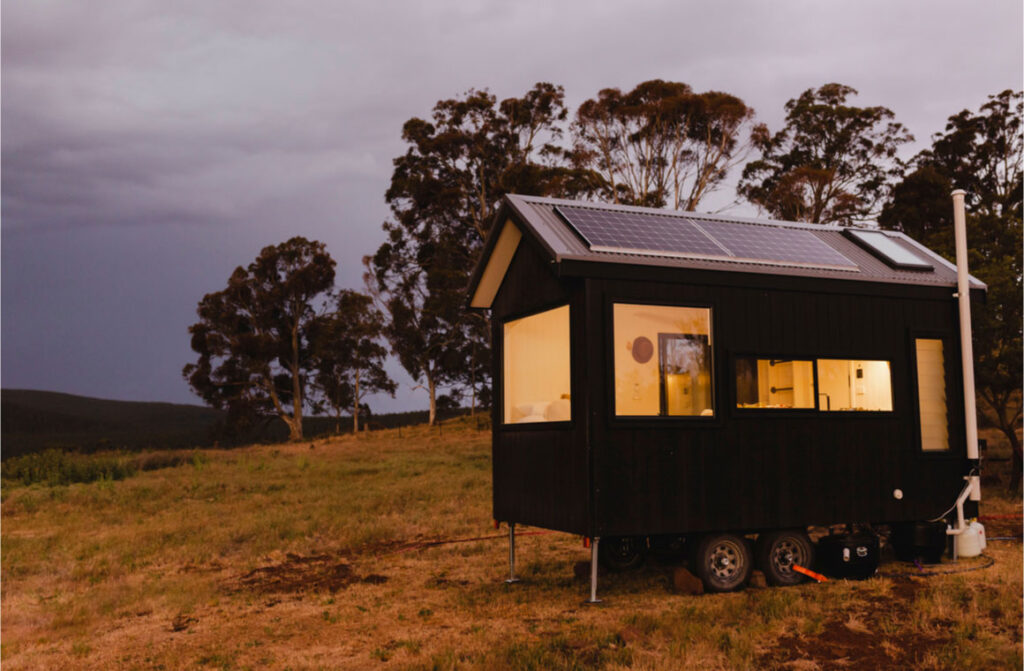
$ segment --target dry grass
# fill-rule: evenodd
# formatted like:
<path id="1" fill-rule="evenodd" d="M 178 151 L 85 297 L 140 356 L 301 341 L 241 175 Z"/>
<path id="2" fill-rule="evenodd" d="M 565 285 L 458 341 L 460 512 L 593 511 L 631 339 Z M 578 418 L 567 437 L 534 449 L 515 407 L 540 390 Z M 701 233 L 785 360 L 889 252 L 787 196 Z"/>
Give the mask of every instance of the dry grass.
<path id="1" fill-rule="evenodd" d="M 1021 545 L 1017 542 L 991 542 L 995 566 L 979 571 L 925 578 L 906 567 L 884 566 L 885 575 L 868 580 L 698 597 L 671 594 L 667 567 L 653 565 L 632 574 L 602 578 L 603 606 L 584 606 L 587 584 L 573 576 L 572 564 L 588 557 L 577 538 L 561 534 L 527 535 L 518 540 L 521 584 L 504 585 L 508 546 L 500 539 L 422 547 L 422 541 L 497 535 L 490 525 L 489 434 L 448 426 L 441 435 L 424 427 L 332 441 L 207 452 L 186 465 L 146 472 L 120 482 L 4 488 L 2 508 L 2 659 L 5 670 L 142 668 L 279 669 L 680 669 L 1021 668 Z M 983 513 L 1020 513 L 1020 501 L 989 498 Z"/>

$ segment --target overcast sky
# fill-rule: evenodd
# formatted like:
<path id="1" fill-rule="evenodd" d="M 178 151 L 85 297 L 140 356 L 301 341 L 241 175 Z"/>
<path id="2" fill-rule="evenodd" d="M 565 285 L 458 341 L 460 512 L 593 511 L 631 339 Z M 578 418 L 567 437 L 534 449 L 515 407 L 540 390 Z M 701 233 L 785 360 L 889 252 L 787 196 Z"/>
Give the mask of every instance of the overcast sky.
<path id="1" fill-rule="evenodd" d="M 976 110 L 991 93 L 1022 87 L 1022 5 L 1021 0 L 840 2 L 781 0 L 770 2 L 507 2 L 338 2 L 9 0 L 2 3 L 2 259 L 2 387 L 53 390 L 114 399 L 196 402 L 180 373 L 193 358 L 186 332 L 202 294 L 222 289 L 235 266 L 249 264 L 262 247 L 299 235 L 324 241 L 338 264 L 338 286 L 362 289 L 360 259 L 380 245 L 392 159 L 404 152 L 399 129 L 410 116 L 427 116 L 436 101 L 487 87 L 500 98 L 521 95 L 539 80 L 564 85 L 570 110 L 605 87 L 628 88 L 653 77 L 689 83 L 696 91 L 719 89 L 742 97 L 773 130 L 780 128 L 785 102 L 811 87 L 837 81 L 860 90 L 853 104 L 888 106 L 918 139 L 910 154 L 925 146 L 949 116 L 965 108 Z M 426 396 L 404 379 L 398 398 L 371 401 L 377 412 L 426 408 Z"/>

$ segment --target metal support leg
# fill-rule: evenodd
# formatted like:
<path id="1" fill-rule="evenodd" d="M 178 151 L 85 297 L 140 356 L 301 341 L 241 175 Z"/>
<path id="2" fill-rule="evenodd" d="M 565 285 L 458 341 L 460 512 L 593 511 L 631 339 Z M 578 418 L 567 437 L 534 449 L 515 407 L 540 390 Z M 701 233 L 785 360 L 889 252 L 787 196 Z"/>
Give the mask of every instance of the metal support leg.
<path id="1" fill-rule="evenodd" d="M 519 581 L 515 574 L 515 523 L 510 521 L 509 526 L 509 577 L 505 582 L 509 584 L 520 582 Z"/>
<path id="2" fill-rule="evenodd" d="M 586 603 L 593 604 L 602 603 L 597 597 L 598 556 L 599 537 L 593 537 L 591 545 L 591 564 L 590 597 Z"/>

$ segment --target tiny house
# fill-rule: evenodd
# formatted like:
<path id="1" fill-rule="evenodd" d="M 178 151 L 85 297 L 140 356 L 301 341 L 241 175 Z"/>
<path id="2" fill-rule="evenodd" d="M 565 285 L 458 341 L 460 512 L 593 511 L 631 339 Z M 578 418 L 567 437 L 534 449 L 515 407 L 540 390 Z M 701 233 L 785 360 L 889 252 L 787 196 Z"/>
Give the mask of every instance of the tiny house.
<path id="1" fill-rule="evenodd" d="M 593 557 L 628 566 L 655 544 L 683 541 L 691 548 L 698 573 L 711 591 L 742 588 L 755 565 L 775 584 L 795 583 L 804 577 L 791 568 L 812 562 L 809 526 L 895 524 L 931 520 L 947 514 L 973 464 L 968 460 L 962 380 L 956 266 L 901 233 L 509 195 L 503 200 L 469 287 L 469 307 L 491 312 L 493 352 L 493 506 L 495 519 L 583 535 L 593 541 Z M 971 277 L 971 293 L 981 297 L 986 286 Z M 590 597 L 596 599 L 596 565 Z"/>

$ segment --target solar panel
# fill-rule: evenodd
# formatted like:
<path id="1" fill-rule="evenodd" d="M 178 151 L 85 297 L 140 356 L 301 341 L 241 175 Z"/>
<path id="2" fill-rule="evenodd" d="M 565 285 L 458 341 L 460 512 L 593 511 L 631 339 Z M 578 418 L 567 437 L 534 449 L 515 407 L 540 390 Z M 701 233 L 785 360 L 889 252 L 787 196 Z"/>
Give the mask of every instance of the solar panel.
<path id="1" fill-rule="evenodd" d="M 662 256 L 850 270 L 858 270 L 855 264 L 808 231 L 767 225 L 697 220 L 681 216 L 576 207 L 560 205 L 554 208 L 579 234 L 593 251 L 629 253 Z"/>
<path id="2" fill-rule="evenodd" d="M 572 225 L 594 251 L 674 252 L 695 255 L 729 256 L 722 248 L 690 222 L 678 217 L 565 206 L 556 207 L 565 220 Z"/>
<path id="3" fill-rule="evenodd" d="M 924 270 L 932 270 L 934 266 L 899 244 L 895 239 L 890 237 L 881 231 L 871 230 L 847 229 L 846 234 L 892 267 L 899 269 Z"/>
<path id="4" fill-rule="evenodd" d="M 806 264 L 854 268 L 855 264 L 814 235 L 811 231 L 773 226 L 710 221 L 703 221 L 698 224 L 735 256 L 749 259 L 766 260 L 796 264 Z"/>

